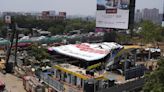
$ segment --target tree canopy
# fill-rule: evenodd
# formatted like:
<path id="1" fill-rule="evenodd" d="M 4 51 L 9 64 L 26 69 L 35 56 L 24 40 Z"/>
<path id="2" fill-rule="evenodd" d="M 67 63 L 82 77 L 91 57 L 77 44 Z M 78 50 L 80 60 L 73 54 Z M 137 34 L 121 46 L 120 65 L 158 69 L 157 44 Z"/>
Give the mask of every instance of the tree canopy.
<path id="1" fill-rule="evenodd" d="M 83 29 L 84 34 L 85 32 L 89 32 L 95 30 L 95 20 L 89 20 L 85 19 L 87 20 L 80 18 L 71 19 L 59 20 L 36 20 L 38 19 L 34 16 L 30 16 L 18 15 L 14 17 L 15 22 L 18 24 L 18 27 L 23 28 L 25 28 L 25 30 L 22 30 L 21 33 L 26 34 L 32 34 L 33 32 L 32 33 L 32 28 L 36 28 L 41 29 L 45 31 L 49 31 L 53 34 L 52 35 L 60 34 L 71 31 L 76 30 Z M 0 19 L 0 32 L 2 35 L 0 36 L 5 36 L 3 35 L 7 33 L 7 32 L 2 19 Z"/>
<path id="2" fill-rule="evenodd" d="M 163 40 L 162 31 L 163 31 L 161 26 L 159 25 L 153 24 L 152 22 L 148 21 L 144 21 L 140 24 L 141 26 L 141 30 L 139 34 L 140 34 L 144 43 L 151 43 L 158 42 Z"/>
<path id="3" fill-rule="evenodd" d="M 146 82 L 143 89 L 144 91 L 145 92 L 163 92 L 164 90 L 164 78 L 163 80 L 164 76 L 164 58 L 161 58 L 158 63 L 158 69 L 156 69 L 156 70 L 152 72 L 147 74 L 146 77 L 146 81 L 144 82 Z"/>
<path id="4" fill-rule="evenodd" d="M 5 25 L 2 19 L 0 19 L 0 36 L 2 37 L 6 37 L 7 33 L 7 28 L 6 30 Z"/>
<path id="5" fill-rule="evenodd" d="M 42 47 L 38 47 L 38 46 L 34 44 L 28 48 L 31 50 L 29 51 L 28 52 L 30 56 L 33 56 L 37 59 L 35 60 L 40 60 L 38 61 L 45 59 L 50 59 L 50 55 L 48 54 L 46 49 Z"/>
<path id="6" fill-rule="evenodd" d="M 72 19 L 68 19 L 61 21 L 63 20 L 37 20 L 35 17 L 31 16 L 27 16 L 19 15 L 21 16 L 16 16 L 15 19 L 19 27 L 25 28 L 29 28 L 29 29 L 33 28 L 37 28 L 45 30 L 52 32 L 53 35 L 58 34 L 65 33 L 63 32 L 68 32 L 74 30 L 83 29 L 85 33 L 86 32 L 93 31 L 95 28 L 95 20 L 89 21 L 84 19 L 78 18 Z"/>

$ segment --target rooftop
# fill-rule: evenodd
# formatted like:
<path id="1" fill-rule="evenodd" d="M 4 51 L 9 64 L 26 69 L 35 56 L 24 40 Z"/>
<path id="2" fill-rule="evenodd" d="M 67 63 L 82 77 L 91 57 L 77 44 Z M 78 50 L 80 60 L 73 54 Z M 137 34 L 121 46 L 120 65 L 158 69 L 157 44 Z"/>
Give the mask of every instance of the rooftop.
<path id="1" fill-rule="evenodd" d="M 69 64 L 61 64 L 57 65 L 54 67 L 65 72 L 72 74 L 81 78 L 87 79 L 90 78 L 96 78 L 101 77 L 104 73 L 105 75 L 105 71 L 98 72 L 94 72 L 94 76 L 93 76 L 86 74 L 87 70 L 73 65 Z"/>

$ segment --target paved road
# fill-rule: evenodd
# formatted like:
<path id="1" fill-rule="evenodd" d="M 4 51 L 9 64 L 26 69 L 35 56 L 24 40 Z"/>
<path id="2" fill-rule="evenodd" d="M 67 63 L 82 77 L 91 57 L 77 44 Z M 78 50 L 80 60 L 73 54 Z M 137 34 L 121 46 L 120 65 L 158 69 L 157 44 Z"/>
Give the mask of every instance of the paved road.
<path id="1" fill-rule="evenodd" d="M 4 81 L 6 85 L 6 89 L 10 92 L 26 92 L 24 89 L 23 85 L 22 80 L 13 75 L 9 74 L 3 75 L 1 72 L 0 74 L 0 79 Z"/>

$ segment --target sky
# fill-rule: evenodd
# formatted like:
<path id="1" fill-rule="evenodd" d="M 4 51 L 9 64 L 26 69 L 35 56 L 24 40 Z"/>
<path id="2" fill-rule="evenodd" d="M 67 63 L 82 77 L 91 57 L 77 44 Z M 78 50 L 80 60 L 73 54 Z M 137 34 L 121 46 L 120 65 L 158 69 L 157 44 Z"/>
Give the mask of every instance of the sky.
<path id="1" fill-rule="evenodd" d="M 38 11 L 51 10 L 62 11 L 66 11 L 68 15 L 93 15 L 93 17 L 96 13 L 96 0 L 0 0 L 0 12 L 8 11 L 25 12 Z M 136 9 L 151 8 L 156 8 L 160 9 L 160 12 L 164 11 L 163 10 L 163 0 L 136 0 Z"/>

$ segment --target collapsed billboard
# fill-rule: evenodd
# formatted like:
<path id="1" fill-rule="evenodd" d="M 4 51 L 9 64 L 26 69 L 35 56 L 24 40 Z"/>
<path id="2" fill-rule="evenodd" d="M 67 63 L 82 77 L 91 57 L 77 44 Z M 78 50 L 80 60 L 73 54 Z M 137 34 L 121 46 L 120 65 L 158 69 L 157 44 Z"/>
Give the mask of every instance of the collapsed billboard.
<path id="1" fill-rule="evenodd" d="M 111 28 L 124 29 L 128 29 L 129 23 L 129 12 L 130 0 L 97 0 L 97 5 L 96 20 L 96 27 L 103 28 Z"/>
<path id="2" fill-rule="evenodd" d="M 99 43 L 91 44 L 87 43 L 77 44 L 73 44 L 65 45 L 57 47 L 51 47 L 50 46 L 49 51 L 54 51 L 64 55 L 80 59 L 87 61 L 92 61 L 101 59 L 108 55 L 112 49 L 115 49 L 122 48 L 124 47 L 116 43 L 112 42 L 111 43 L 103 42 L 104 43 Z"/>

